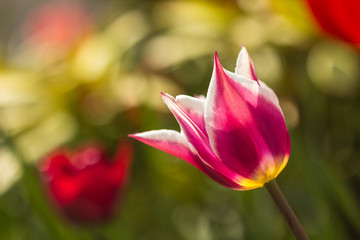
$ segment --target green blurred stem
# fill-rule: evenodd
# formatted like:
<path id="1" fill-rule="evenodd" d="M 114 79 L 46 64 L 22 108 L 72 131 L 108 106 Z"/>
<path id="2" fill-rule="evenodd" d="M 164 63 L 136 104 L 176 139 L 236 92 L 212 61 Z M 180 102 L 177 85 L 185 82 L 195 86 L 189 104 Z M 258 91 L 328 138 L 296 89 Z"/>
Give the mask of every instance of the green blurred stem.
<path id="1" fill-rule="evenodd" d="M 293 211 L 278 185 L 275 180 L 265 183 L 264 187 L 266 188 L 285 219 L 293 234 L 297 240 L 309 240 L 309 238 L 303 227 Z"/>

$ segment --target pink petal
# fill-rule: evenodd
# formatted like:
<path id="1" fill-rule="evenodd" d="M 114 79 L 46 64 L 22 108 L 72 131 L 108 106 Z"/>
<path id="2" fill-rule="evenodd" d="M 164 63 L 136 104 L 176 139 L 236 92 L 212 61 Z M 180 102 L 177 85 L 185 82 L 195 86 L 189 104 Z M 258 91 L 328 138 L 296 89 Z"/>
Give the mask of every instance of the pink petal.
<path id="1" fill-rule="evenodd" d="M 184 111 L 192 120 L 199 128 L 204 134 L 207 138 L 207 134 L 205 128 L 204 114 L 205 108 L 205 99 L 198 98 L 192 97 L 185 95 L 177 95 L 175 101 L 181 106 Z"/>
<path id="2" fill-rule="evenodd" d="M 133 134 L 129 135 L 129 136 L 158 149 L 175 156 L 188 162 L 193 164 L 193 157 L 194 153 L 184 136 L 183 137 L 180 133 L 173 130 L 167 130 L 163 129 L 161 130 L 154 130 L 141 133 Z"/>
<path id="3" fill-rule="evenodd" d="M 219 183 L 229 188 L 237 189 L 241 189 L 238 183 L 230 179 L 207 164 L 198 156 L 196 152 L 183 135 L 175 131 L 171 130 L 154 130 L 146 132 L 135 134 L 131 134 L 130 137 L 134 138 L 144 143 L 163 151 L 182 159 L 191 164 Z"/>
<path id="4" fill-rule="evenodd" d="M 266 168 L 263 162 L 266 161 L 266 165 L 274 165 L 276 169 L 278 158 L 281 164 L 286 154 L 289 150 L 289 146 L 288 135 L 283 116 L 279 107 L 276 96 L 262 83 L 256 82 L 235 74 L 230 74 L 223 69 L 216 54 L 214 70 L 208 92 L 205 110 L 205 116 L 206 128 L 212 149 L 223 162 L 231 169 L 245 177 L 250 178 L 255 174 L 257 175 L 260 168 Z"/>
<path id="5" fill-rule="evenodd" d="M 281 110 L 278 99 L 276 95 L 272 89 L 268 87 L 265 83 L 259 80 L 258 81 L 256 85 L 253 80 L 252 81 L 239 75 L 233 73 L 225 69 L 223 69 L 223 70 L 230 80 L 231 81 L 235 82 L 235 85 L 239 85 L 244 87 L 245 88 L 249 91 L 249 93 L 246 97 L 246 101 L 250 104 L 256 107 L 258 103 L 258 95 L 260 95 L 270 102 L 279 109 L 280 113 L 282 111 Z"/>
<path id="6" fill-rule="evenodd" d="M 239 179 L 243 178 L 242 176 L 228 168 L 221 160 L 215 155 L 210 146 L 209 140 L 207 136 L 193 120 L 186 112 L 185 108 L 171 96 L 167 94 L 163 94 L 163 99 L 177 120 L 179 124 L 189 143 L 193 146 L 197 153 L 200 159 L 203 164 L 198 164 L 198 168 L 210 175 L 207 170 L 202 166 L 206 165 L 209 169 L 210 168 L 222 175 L 228 179 L 239 184 Z"/>
<path id="7" fill-rule="evenodd" d="M 260 131 L 260 135 L 266 140 L 268 146 L 274 144 L 279 146 L 280 142 L 284 144 L 281 152 L 286 155 L 290 155 L 290 138 L 286 127 L 285 120 L 276 95 L 273 90 L 269 88 L 266 84 L 259 80 L 257 85 L 252 82 L 246 82 L 235 74 L 223 69 L 225 73 L 231 81 L 235 82 L 235 86 L 243 86 L 243 88 L 239 87 L 239 90 L 244 100 L 248 105 L 251 114 L 253 119 L 256 124 L 256 128 Z M 270 147 L 271 152 L 275 147 Z M 277 154 L 273 152 L 273 157 Z M 262 126 L 265 123 L 267 127 Z M 246 88 L 249 92 L 246 92 Z M 274 133 L 277 136 L 273 136 Z M 283 161 L 282 157 L 281 161 Z"/>
<path id="8" fill-rule="evenodd" d="M 242 76 L 255 81 L 258 82 L 258 79 L 256 74 L 255 69 L 253 62 L 250 57 L 245 47 L 243 47 L 238 56 L 235 70 L 235 74 Z"/>

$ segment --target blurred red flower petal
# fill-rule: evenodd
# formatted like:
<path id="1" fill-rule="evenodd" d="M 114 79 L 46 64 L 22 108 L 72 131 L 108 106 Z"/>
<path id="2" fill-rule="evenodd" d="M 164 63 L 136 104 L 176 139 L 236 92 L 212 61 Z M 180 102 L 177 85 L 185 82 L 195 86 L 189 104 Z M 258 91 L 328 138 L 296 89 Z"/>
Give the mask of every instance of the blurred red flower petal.
<path id="1" fill-rule="evenodd" d="M 92 223 L 106 220 L 113 215 L 117 198 L 120 192 L 126 184 L 127 177 L 132 154 L 132 145 L 127 143 L 120 146 L 113 162 L 109 161 L 103 151 L 99 146 L 86 146 L 73 153 L 62 150 L 53 152 L 46 158 L 41 167 L 42 172 L 45 185 L 58 208 L 62 211 L 65 216 L 74 221 L 80 223 Z"/>
<path id="2" fill-rule="evenodd" d="M 360 46 L 360 33 L 358 30 L 360 23 L 360 1 L 356 0 L 329 0 L 325 1 L 319 0 L 306 0 L 309 6 L 314 17 L 323 31 L 331 35 L 332 36 L 342 40 L 356 46 Z"/>

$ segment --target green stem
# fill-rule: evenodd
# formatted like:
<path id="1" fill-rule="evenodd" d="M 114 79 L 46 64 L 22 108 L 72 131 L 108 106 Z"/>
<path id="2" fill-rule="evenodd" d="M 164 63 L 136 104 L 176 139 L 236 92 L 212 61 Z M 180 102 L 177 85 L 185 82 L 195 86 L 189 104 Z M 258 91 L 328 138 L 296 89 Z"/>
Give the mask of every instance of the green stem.
<path id="1" fill-rule="evenodd" d="M 297 240 L 309 240 L 309 238 L 303 227 L 293 211 L 279 187 L 274 179 L 272 181 L 265 183 L 264 187 L 266 188 L 285 219 L 293 234 Z"/>

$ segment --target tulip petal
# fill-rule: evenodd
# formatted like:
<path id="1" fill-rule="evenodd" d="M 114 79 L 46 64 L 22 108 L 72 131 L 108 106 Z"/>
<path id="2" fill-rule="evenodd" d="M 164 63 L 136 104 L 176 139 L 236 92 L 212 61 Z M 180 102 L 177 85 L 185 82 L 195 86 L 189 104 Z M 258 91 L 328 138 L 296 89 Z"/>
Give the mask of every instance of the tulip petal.
<path id="1" fill-rule="evenodd" d="M 284 121 L 276 96 L 264 85 L 235 74 L 230 74 L 223 69 L 217 55 L 215 55 L 214 71 L 209 87 L 205 109 L 205 116 L 206 128 L 211 146 L 213 150 L 217 155 L 227 166 L 245 177 L 254 179 L 254 175 L 270 175 L 269 178 L 273 178 L 277 171 L 277 159 L 282 157 L 281 164 L 285 156 L 282 154 L 287 147 L 287 132 Z M 270 174 L 261 170 L 266 171 L 272 169 Z"/>
<path id="2" fill-rule="evenodd" d="M 269 146 L 273 156 L 277 156 L 280 152 L 286 155 L 290 155 L 290 138 L 286 127 L 285 120 L 276 95 L 273 90 L 269 88 L 266 84 L 259 80 L 259 84 L 257 87 L 253 82 L 251 86 L 243 83 L 239 77 L 233 73 L 223 69 L 229 80 L 235 82 L 235 86 L 237 86 L 240 95 L 244 95 L 243 100 L 246 102 L 254 123 L 256 124 L 256 128 Z M 246 92 L 247 88 L 252 93 Z M 243 86 L 245 89 L 240 88 Z"/>
<path id="3" fill-rule="evenodd" d="M 175 100 L 177 103 L 181 105 L 183 109 L 186 113 L 199 128 L 204 134 L 207 138 L 207 134 L 205 128 L 204 112 L 205 110 L 205 99 L 192 97 L 185 95 L 178 95 Z"/>
<path id="4" fill-rule="evenodd" d="M 198 156 L 195 150 L 186 140 L 184 136 L 178 132 L 171 130 L 154 130 L 151 131 L 135 134 L 128 135 L 131 137 L 151 146 L 175 156 L 179 158 L 184 160 L 197 168 L 217 182 L 229 188 L 241 190 L 243 188 L 238 183 L 227 177 L 222 174 L 207 164 Z"/>
<path id="5" fill-rule="evenodd" d="M 232 82 L 235 88 L 240 88 L 241 92 L 237 93 L 244 95 L 244 101 L 254 106 L 255 107 L 258 105 L 259 95 L 261 96 L 278 108 L 278 109 L 281 113 L 281 110 L 278 99 L 276 95 L 272 89 L 268 87 L 265 83 L 259 80 L 258 81 L 257 83 L 237 74 L 235 74 L 227 70 L 222 68 L 220 63 L 219 61 L 220 66 L 225 74 L 228 78 L 229 80 L 228 81 Z"/>
<path id="6" fill-rule="evenodd" d="M 129 135 L 129 136 L 158 149 L 175 156 L 188 162 L 193 164 L 193 158 L 192 160 L 194 154 L 186 140 L 179 132 L 172 130 L 167 130 L 164 129 L 160 130 L 155 130 L 134 134 Z"/>
<path id="7" fill-rule="evenodd" d="M 201 130 L 190 117 L 190 116 L 186 114 L 185 108 L 171 96 L 167 94 L 163 94 L 163 99 L 179 123 L 181 128 L 189 143 L 193 146 L 197 153 L 200 159 L 203 164 L 198 164 L 198 168 L 210 175 L 203 166 L 205 165 L 210 168 L 219 173 L 231 181 L 236 182 L 240 189 L 247 186 L 242 186 L 242 181 L 250 182 L 251 180 L 246 179 L 225 165 L 216 155 L 211 149 L 208 137 Z"/>
<path id="8" fill-rule="evenodd" d="M 243 47 L 240 52 L 237 59 L 235 71 L 235 74 L 251 79 L 257 82 L 258 82 L 258 79 L 256 74 L 255 69 L 253 62 L 250 57 L 245 47 Z"/>
<path id="9" fill-rule="evenodd" d="M 167 94 L 162 94 L 164 103 L 168 106 L 169 110 L 171 111 L 178 122 L 180 126 L 182 131 L 188 140 L 196 150 L 200 157 L 205 160 L 211 167 L 219 161 L 215 154 L 211 150 L 208 137 L 206 135 L 187 113 L 188 113 L 184 107 L 171 96 Z"/>

